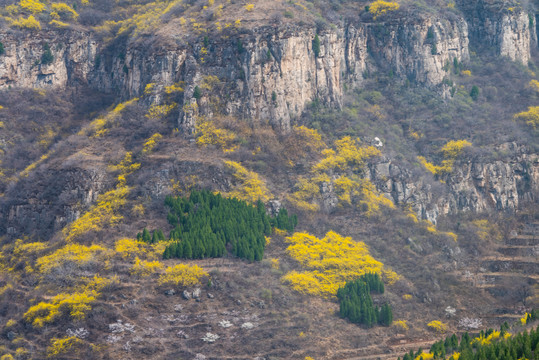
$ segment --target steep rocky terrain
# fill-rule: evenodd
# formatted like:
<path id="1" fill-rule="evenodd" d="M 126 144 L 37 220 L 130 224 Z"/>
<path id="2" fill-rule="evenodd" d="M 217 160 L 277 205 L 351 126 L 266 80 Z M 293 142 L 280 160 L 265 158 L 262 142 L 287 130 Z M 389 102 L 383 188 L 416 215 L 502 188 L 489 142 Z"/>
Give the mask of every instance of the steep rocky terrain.
<path id="1" fill-rule="evenodd" d="M 0 3 L 0 125 L 0 236 L 0 355 L 18 358 L 233 359 L 394 359 L 411 349 L 426 348 L 441 335 L 426 324 L 441 319 L 451 331 L 480 330 L 462 325 L 465 318 L 481 319 L 483 327 L 517 322 L 526 311 L 539 306 L 537 234 L 539 179 L 537 101 L 539 97 L 537 35 L 534 5 L 489 1 L 469 1 L 442 3 L 402 2 L 400 8 L 376 14 L 371 10 L 376 2 L 241 2 L 193 1 L 78 4 L 79 15 L 60 27 L 46 11 L 34 13 L 42 24 L 39 30 L 16 25 L 12 3 Z M 365 243 L 374 259 L 383 263 L 387 292 L 374 298 L 375 304 L 391 303 L 395 322 L 391 327 L 364 328 L 341 318 L 334 294 L 317 295 L 296 289 L 288 276 L 308 269 L 289 249 L 292 233 L 275 228 L 261 262 L 252 262 L 232 256 L 196 260 L 162 259 L 172 226 L 167 222 L 166 195 L 188 196 L 192 189 L 208 189 L 251 202 L 262 199 L 268 213 L 276 215 L 281 207 L 299 216 L 296 232 L 307 232 L 321 238 L 332 231 Z M 178 286 L 162 279 L 176 264 L 198 265 L 208 272 L 197 282 Z M 149 245 L 133 240 L 143 228 L 164 230 L 167 241 Z M 21 1 L 18 16 L 30 18 Z"/>

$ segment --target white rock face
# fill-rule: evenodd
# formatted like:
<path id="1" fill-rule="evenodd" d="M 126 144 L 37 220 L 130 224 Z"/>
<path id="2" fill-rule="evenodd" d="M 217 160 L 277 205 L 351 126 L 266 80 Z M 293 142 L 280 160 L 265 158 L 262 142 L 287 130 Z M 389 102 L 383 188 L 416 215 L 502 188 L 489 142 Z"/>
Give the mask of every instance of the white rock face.
<path id="1" fill-rule="evenodd" d="M 0 89 L 9 87 L 44 88 L 63 87 L 85 83 L 100 90 L 120 92 L 123 98 L 139 97 L 147 83 L 156 83 L 158 88 L 183 80 L 185 92 L 179 106 L 192 105 L 178 118 L 179 126 L 188 131 L 192 130 L 194 117 L 199 114 L 212 115 L 211 100 L 204 97 L 195 101 L 193 94 L 195 86 L 200 84 L 207 75 L 217 76 L 222 82 L 218 89 L 220 105 L 224 112 L 234 116 L 251 118 L 255 121 L 269 122 L 285 130 L 289 128 L 291 119 L 300 116 L 308 104 L 315 101 L 337 108 L 342 105 L 344 84 L 350 87 L 361 87 L 366 75 L 379 71 L 390 73 L 402 81 L 408 79 L 429 87 L 435 87 L 441 84 L 455 58 L 460 62 L 467 62 L 470 38 L 476 38 L 494 48 L 498 54 L 526 64 L 530 57 L 530 40 L 536 37 L 534 27 L 530 28 L 527 14 L 519 10 L 500 14 L 484 10 L 481 17 L 421 18 L 403 18 L 384 23 L 353 23 L 330 29 L 320 34 L 320 53 L 315 57 L 312 41 L 316 33 L 314 28 L 291 28 L 277 31 L 271 27 L 257 29 L 250 34 L 241 36 L 241 52 L 238 48 L 238 36 L 211 45 L 210 53 L 201 60 L 200 49 L 169 45 L 156 48 L 131 44 L 123 54 L 106 55 L 90 34 L 66 31 L 62 35 L 52 32 L 42 34 L 38 37 L 28 35 L 22 38 L 0 32 L 6 51 L 0 58 Z M 54 56 L 54 63 L 47 65 L 40 64 L 44 43 L 48 43 Z M 149 100 L 157 104 L 162 100 L 156 95 Z"/>

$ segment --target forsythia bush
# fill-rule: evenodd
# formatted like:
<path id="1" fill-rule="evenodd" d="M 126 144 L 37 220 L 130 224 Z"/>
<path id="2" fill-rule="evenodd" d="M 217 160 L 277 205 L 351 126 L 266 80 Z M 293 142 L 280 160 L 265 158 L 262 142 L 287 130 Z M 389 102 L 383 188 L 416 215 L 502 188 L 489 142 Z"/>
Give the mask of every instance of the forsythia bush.
<path id="1" fill-rule="evenodd" d="M 93 262 L 98 262 L 104 260 L 108 253 L 107 249 L 98 245 L 85 246 L 78 244 L 69 244 L 57 250 L 52 254 L 38 258 L 36 262 L 38 270 L 42 273 L 46 273 L 63 264 L 69 262 L 75 263 L 81 266 Z"/>
<path id="2" fill-rule="evenodd" d="M 363 179 L 361 186 L 361 190 L 362 198 L 359 203 L 365 205 L 367 209 L 366 214 L 368 216 L 374 215 L 380 211 L 380 206 L 383 206 L 391 208 L 395 207 L 392 201 L 384 196 L 379 194 L 375 187 L 369 180 Z"/>
<path id="3" fill-rule="evenodd" d="M 151 153 L 154 148 L 157 144 L 157 143 L 162 137 L 162 135 L 158 133 L 156 133 L 150 137 L 144 144 L 142 152 L 143 155 L 147 155 Z"/>
<path id="4" fill-rule="evenodd" d="M 367 159 L 380 154 L 379 150 L 373 146 L 363 147 L 360 146 L 358 140 L 353 139 L 349 135 L 335 141 L 336 150 L 328 149 L 322 151 L 324 158 L 312 168 L 313 173 L 330 170 L 345 170 L 351 167 L 358 169 L 363 167 Z"/>
<path id="5" fill-rule="evenodd" d="M 56 19 L 60 19 L 60 18 L 64 20 L 76 19 L 79 15 L 75 10 L 65 3 L 52 3 L 51 7 L 53 11 L 50 13 L 51 17 L 55 18 Z"/>
<path id="6" fill-rule="evenodd" d="M 429 360 L 434 358 L 434 354 L 430 353 L 422 352 L 422 353 L 416 356 L 414 360 Z"/>
<path id="7" fill-rule="evenodd" d="M 398 320 L 393 323 L 394 326 L 406 331 L 407 329 L 408 331 L 409 327 L 406 320 Z"/>
<path id="8" fill-rule="evenodd" d="M 422 156 L 418 156 L 417 158 L 424 167 L 430 172 L 434 175 L 440 175 L 447 174 L 452 172 L 454 163 L 457 158 L 462 154 L 464 148 L 469 147 L 473 144 L 466 140 L 453 140 L 446 143 L 440 150 L 440 151 L 445 159 L 442 161 L 442 165 L 440 166 L 435 165 L 429 162 Z"/>
<path id="9" fill-rule="evenodd" d="M 29 16 L 29 17 L 25 19 L 23 18 L 19 18 L 19 19 L 12 22 L 12 25 L 20 28 L 34 30 L 39 30 L 41 29 L 41 25 L 38 20 L 35 19 L 34 16 Z"/>
<path id="10" fill-rule="evenodd" d="M 172 94 L 180 92 L 183 92 L 184 90 L 182 87 L 183 82 L 179 82 L 181 83 L 176 83 L 172 85 L 165 87 L 165 93 L 168 94 Z"/>
<path id="11" fill-rule="evenodd" d="M 125 238 L 117 241 L 115 245 L 115 251 L 120 254 L 125 258 L 131 258 L 135 255 L 137 257 L 146 253 L 145 247 L 145 243 L 134 239 Z"/>
<path id="12" fill-rule="evenodd" d="M 327 297 L 336 295 L 338 288 L 344 286 L 347 280 L 352 280 L 366 273 L 377 273 L 385 276 L 389 283 L 393 283 L 398 279 L 398 275 L 389 269 L 385 269 L 382 263 L 376 260 L 371 256 L 365 243 L 355 241 L 350 237 L 344 237 L 330 230 L 322 240 L 307 233 L 296 233 L 286 239 L 290 244 L 286 250 L 289 255 L 303 265 L 307 270 L 302 272 L 293 271 L 283 276 L 283 281 L 290 284 L 294 290 L 304 293 Z"/>
<path id="13" fill-rule="evenodd" d="M 86 127 L 79 131 L 78 135 L 89 135 L 93 134 L 94 137 L 100 137 L 104 135 L 108 132 L 107 125 L 115 120 L 126 107 L 138 102 L 139 98 L 134 98 L 130 100 L 123 103 L 118 104 L 115 108 L 103 117 L 98 118 L 94 120 Z"/>
<path id="14" fill-rule="evenodd" d="M 177 103 L 173 103 L 169 105 L 163 104 L 165 105 L 152 105 L 145 116 L 150 119 L 152 119 L 156 120 L 166 116 L 172 112 L 177 106 Z"/>
<path id="15" fill-rule="evenodd" d="M 59 338 L 55 338 L 51 339 L 51 345 L 47 349 L 47 357 L 56 357 L 60 355 L 65 354 L 81 345 L 83 342 L 75 336 L 69 336 L 71 337 Z"/>
<path id="16" fill-rule="evenodd" d="M 319 205 L 308 201 L 310 200 L 320 193 L 319 185 L 304 178 L 300 177 L 298 181 L 295 185 L 297 190 L 288 196 L 288 200 L 294 204 L 297 207 L 303 210 L 310 211 L 316 211 L 319 209 Z"/>
<path id="17" fill-rule="evenodd" d="M 41 156 L 40 159 L 39 159 L 28 166 L 19 174 L 20 176 L 24 177 L 28 176 L 30 172 L 34 170 L 39 165 L 49 158 L 50 154 L 52 154 L 53 151 L 52 150 L 47 153 Z"/>
<path id="18" fill-rule="evenodd" d="M 431 322 L 427 324 L 427 326 L 439 333 L 443 333 L 446 332 L 447 328 L 447 325 L 440 321 L 436 320 L 435 321 L 431 321 Z"/>
<path id="19" fill-rule="evenodd" d="M 295 137 L 295 141 L 301 143 L 301 147 L 310 151 L 315 151 L 326 148 L 326 145 L 323 140 L 321 136 L 316 129 L 311 129 L 304 126 L 294 126 L 292 130 L 293 130 Z"/>
<path id="20" fill-rule="evenodd" d="M 240 163 L 232 161 L 225 161 L 225 165 L 233 171 L 235 179 L 239 182 L 238 186 L 231 192 L 228 195 L 248 202 L 255 203 L 259 200 L 263 202 L 269 201 L 272 196 L 269 190 L 268 190 L 264 181 L 260 179 L 257 173 L 250 171 L 243 167 Z"/>
<path id="21" fill-rule="evenodd" d="M 87 312 L 91 310 L 90 304 L 94 302 L 99 294 L 95 291 L 83 291 L 85 292 L 65 293 L 59 294 L 52 298 L 50 302 L 41 302 L 29 308 L 29 309 L 23 316 L 26 321 L 37 327 L 41 327 L 46 324 L 52 323 L 63 315 L 68 315 L 77 320 L 81 320 L 85 318 Z"/>
<path id="22" fill-rule="evenodd" d="M 178 264 L 178 265 L 166 268 L 165 273 L 160 276 L 158 281 L 159 285 L 168 284 L 183 286 L 191 286 L 196 285 L 200 283 L 200 279 L 205 276 L 210 276 L 207 272 L 200 267 L 196 265 L 192 265 Z"/>
<path id="23" fill-rule="evenodd" d="M 526 124 L 534 128 L 535 129 L 539 123 L 539 106 L 528 107 L 528 111 L 521 112 L 515 115 L 514 114 L 514 119 L 517 120 L 522 120 L 526 122 Z"/>
<path id="24" fill-rule="evenodd" d="M 440 150 L 445 158 L 452 159 L 456 159 L 462 152 L 464 148 L 469 147 L 472 145 L 469 141 L 465 140 L 455 140 L 457 141 L 452 140 L 452 141 L 447 142 Z"/>
<path id="25" fill-rule="evenodd" d="M 43 12 L 45 9 L 45 5 L 42 3 L 38 1 L 34 0 L 20 0 L 19 5 L 23 11 L 27 11 L 36 14 Z"/>
<path id="26" fill-rule="evenodd" d="M 232 152 L 238 149 L 239 145 L 235 144 L 237 137 L 232 131 L 216 127 L 214 123 L 202 118 L 196 121 L 195 127 L 196 143 L 200 146 L 205 147 L 211 145 L 219 147 L 225 152 Z"/>
<path id="27" fill-rule="evenodd" d="M 374 19 L 375 19 L 379 16 L 384 14 L 390 11 L 394 11 L 399 9 L 400 5 L 396 2 L 388 2 L 381 0 L 377 0 L 369 5 L 369 13 L 371 13 L 372 14 Z"/>
<path id="28" fill-rule="evenodd" d="M 492 340 L 496 340 L 500 338 L 501 332 L 496 330 L 489 334 L 491 335 L 485 336 L 484 334 L 480 334 L 480 336 L 472 340 L 472 344 L 477 343 L 481 345 L 487 345 L 491 344 Z"/>
<path id="29" fill-rule="evenodd" d="M 431 163 L 427 161 L 425 157 L 421 156 L 416 157 L 424 167 L 430 172 L 434 175 L 441 175 L 452 172 L 452 162 L 448 160 L 443 160 L 442 162 L 442 166 L 438 166 Z"/>
<path id="30" fill-rule="evenodd" d="M 530 81 L 528 85 L 530 88 L 538 93 L 539 93 L 539 81 L 534 79 Z"/>
<path id="31" fill-rule="evenodd" d="M 137 257 L 134 264 L 131 269 L 131 274 L 138 275 L 143 277 L 148 276 L 154 273 L 163 268 L 163 264 L 158 261 L 151 261 L 141 260 Z"/>
<path id="32" fill-rule="evenodd" d="M 70 241 L 90 231 L 99 231 L 106 225 L 110 226 L 116 224 L 124 218 L 116 212 L 125 205 L 127 195 L 129 194 L 130 188 L 126 186 L 120 186 L 99 196 L 95 205 L 81 217 L 65 228 L 64 228 L 63 232 L 66 237 L 66 241 Z"/>
<path id="33" fill-rule="evenodd" d="M 48 247 L 47 243 L 40 242 L 24 243 L 23 244 L 23 240 L 19 239 L 15 241 L 15 248 L 14 246 L 13 254 L 18 257 L 25 255 L 33 254 L 39 252 L 40 252 L 48 248 Z"/>

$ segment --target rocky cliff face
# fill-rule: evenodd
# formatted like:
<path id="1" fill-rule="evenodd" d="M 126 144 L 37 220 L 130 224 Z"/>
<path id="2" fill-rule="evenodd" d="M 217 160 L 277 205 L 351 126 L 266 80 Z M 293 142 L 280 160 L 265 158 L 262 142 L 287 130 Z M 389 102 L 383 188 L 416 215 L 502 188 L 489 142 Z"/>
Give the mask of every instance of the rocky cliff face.
<path id="1" fill-rule="evenodd" d="M 477 2 L 462 2 L 461 7 L 469 25 L 469 37 L 472 44 L 477 48 L 490 50 L 498 55 L 507 57 L 514 61 L 519 61 L 524 64 L 527 64 L 530 58 L 530 46 L 536 46 L 537 35 L 533 17 L 526 13 L 513 8 L 504 8 L 506 4 L 492 5 L 482 1 Z"/>
<path id="2" fill-rule="evenodd" d="M 49 169 L 40 170 L 29 177 L 21 179 L 17 185 L 12 187 L 6 192 L 5 197 L 9 201 L 4 201 L 0 212 L 2 219 L 1 232 L 18 236 L 22 233 L 31 234 L 37 234 L 44 239 L 60 230 L 66 225 L 77 219 L 84 210 L 88 209 L 90 205 L 94 203 L 100 193 L 110 185 L 104 170 L 99 167 L 82 163 L 77 166 L 67 165 L 55 170 Z"/>
<path id="3" fill-rule="evenodd" d="M 415 178 L 412 172 L 387 160 L 374 164 L 370 168 L 371 179 L 383 193 L 397 204 L 411 204 L 420 218 L 427 219 L 435 223 L 438 215 L 455 214 L 461 211 L 483 212 L 491 209 L 511 211 L 517 210 L 520 203 L 533 201 L 539 190 L 539 156 L 535 154 L 530 155 L 527 149 L 514 143 L 510 143 L 501 145 L 501 150 L 511 151 L 515 154 L 510 160 L 486 162 L 480 159 L 476 159 L 456 164 L 452 173 L 443 178 L 445 186 L 441 183 Z"/>
<path id="4" fill-rule="evenodd" d="M 27 33 L 23 38 L 19 34 L 15 37 L 10 34 L 0 32 L 0 38 L 5 48 L 5 53 L 0 56 L 0 89 L 11 87 L 36 88 L 46 88 L 57 87 L 61 88 L 87 82 L 89 73 L 93 70 L 99 44 L 87 34 L 71 32 L 62 36 L 52 33 L 44 34 L 38 37 Z M 42 64 L 42 58 L 45 44 L 48 44 L 54 56 L 53 62 L 49 64 Z"/>
<path id="5" fill-rule="evenodd" d="M 193 90 L 207 74 L 217 76 L 225 85 L 221 90 L 221 108 L 230 115 L 271 122 L 285 129 L 289 127 L 291 119 L 301 115 L 307 104 L 315 100 L 334 107 L 340 107 L 343 97 L 343 84 L 353 87 L 360 87 L 364 78 L 371 72 L 382 71 L 431 87 L 439 86 L 448 73 L 446 65 L 454 60 L 467 61 L 469 41 L 480 40 L 491 45 L 499 54 L 526 63 L 530 57 L 530 40 L 535 37 L 535 28 L 529 26 L 528 15 L 518 9 L 501 15 L 484 10 L 480 17 L 470 16 L 466 19 L 456 16 L 445 18 L 404 18 L 385 23 L 352 23 L 320 33 L 320 54 L 316 56 L 313 50 L 314 29 L 276 29 L 269 27 L 257 29 L 249 34 L 210 44 L 207 54 L 199 47 L 173 46 L 169 45 L 149 51 L 147 47 L 131 45 L 119 54 L 107 55 L 90 34 L 67 32 L 62 35 L 50 34 L 38 38 L 31 36 L 21 38 L 5 33 L 1 35 L 6 51 L 0 58 L 0 88 L 13 87 L 62 87 L 85 83 L 102 91 L 120 93 L 123 99 L 141 94 L 146 84 L 152 82 L 164 86 L 179 81 L 185 81 L 185 91 L 180 108 L 194 103 Z M 181 112 L 178 124 L 188 130 L 192 129 L 193 115 L 211 113 L 208 99 L 201 99 L 195 112 Z M 54 56 L 54 62 L 48 65 L 40 64 L 44 42 L 49 43 Z"/>

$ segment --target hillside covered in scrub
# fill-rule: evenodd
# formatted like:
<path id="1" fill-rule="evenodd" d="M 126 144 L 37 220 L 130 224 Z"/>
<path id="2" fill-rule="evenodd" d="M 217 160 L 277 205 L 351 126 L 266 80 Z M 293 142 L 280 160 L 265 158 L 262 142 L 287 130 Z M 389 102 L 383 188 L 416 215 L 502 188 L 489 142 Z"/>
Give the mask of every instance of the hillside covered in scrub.
<path id="1" fill-rule="evenodd" d="M 539 189 L 539 62 L 536 3 L 503 1 L 391 1 L 301 0 L 294 1 L 184 0 L 74 1 L 0 0 L 0 359 L 422 359 L 531 359 L 537 356 Z"/>

